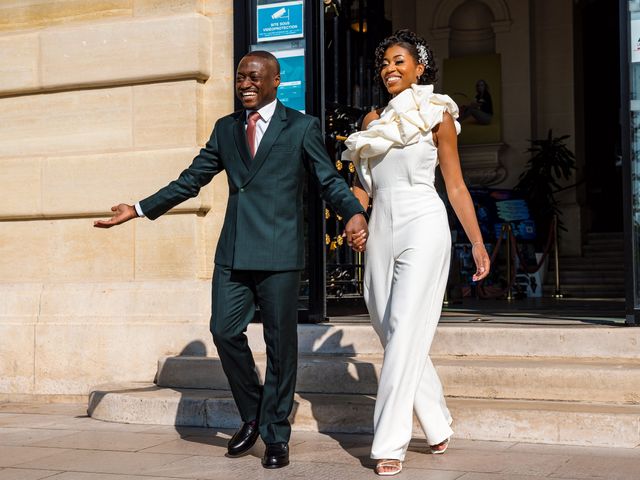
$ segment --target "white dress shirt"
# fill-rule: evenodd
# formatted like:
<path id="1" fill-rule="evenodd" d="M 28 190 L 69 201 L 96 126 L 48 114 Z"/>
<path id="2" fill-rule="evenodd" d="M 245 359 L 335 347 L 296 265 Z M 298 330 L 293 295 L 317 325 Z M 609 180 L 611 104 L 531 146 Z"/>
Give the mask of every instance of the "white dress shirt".
<path id="1" fill-rule="evenodd" d="M 257 152 L 259 146 L 262 138 L 268 127 L 271 119 L 275 111 L 277 100 L 275 100 L 268 104 L 257 110 L 260 115 L 260 119 L 256 123 L 256 127 L 255 148 Z M 247 127 L 248 115 L 255 110 L 246 110 L 245 127 L 245 131 Z"/>
<path id="2" fill-rule="evenodd" d="M 277 103 L 277 99 L 257 110 L 260 115 L 260 119 L 256 122 L 255 145 L 256 152 L 273 116 L 274 115 Z M 138 201 L 134 206 L 139 217 L 145 217 L 144 213 L 141 208 Z M 245 130 L 246 132 L 248 115 L 255 110 L 247 110 L 245 120 Z"/>

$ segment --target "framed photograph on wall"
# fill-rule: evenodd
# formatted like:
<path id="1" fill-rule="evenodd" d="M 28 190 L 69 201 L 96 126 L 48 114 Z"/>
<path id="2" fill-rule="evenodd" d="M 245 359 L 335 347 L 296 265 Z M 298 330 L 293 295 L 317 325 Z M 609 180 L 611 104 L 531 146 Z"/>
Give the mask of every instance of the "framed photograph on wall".
<path id="1" fill-rule="evenodd" d="M 460 115 L 458 119 L 462 128 L 458 143 L 462 145 L 495 144 L 502 141 L 502 127 L 501 64 L 500 54 L 478 55 L 445 59 L 443 67 L 443 92 L 449 95 L 457 103 L 460 110 Z"/>

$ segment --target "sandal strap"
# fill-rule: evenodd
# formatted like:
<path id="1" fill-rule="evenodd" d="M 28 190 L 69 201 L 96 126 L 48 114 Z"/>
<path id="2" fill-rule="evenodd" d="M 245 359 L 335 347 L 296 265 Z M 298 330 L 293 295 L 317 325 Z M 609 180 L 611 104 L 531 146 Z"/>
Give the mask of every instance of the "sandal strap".
<path id="1" fill-rule="evenodd" d="M 395 467 L 400 468 L 402 464 L 403 463 L 399 460 L 395 459 L 389 459 L 385 460 L 381 460 L 377 463 L 376 467 Z"/>
<path id="2" fill-rule="evenodd" d="M 445 440 L 439 443 L 434 445 L 430 445 L 430 448 L 435 448 L 444 446 L 448 444 L 450 439 L 445 439 Z"/>

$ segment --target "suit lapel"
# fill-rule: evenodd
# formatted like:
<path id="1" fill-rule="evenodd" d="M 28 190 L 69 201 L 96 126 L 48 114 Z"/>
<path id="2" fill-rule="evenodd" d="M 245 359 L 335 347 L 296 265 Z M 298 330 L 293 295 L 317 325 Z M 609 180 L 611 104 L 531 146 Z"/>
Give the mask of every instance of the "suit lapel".
<path id="1" fill-rule="evenodd" d="M 243 109 L 236 118 L 234 129 L 233 128 L 235 144 L 242 160 L 248 171 L 251 167 L 252 160 L 250 156 L 245 127 L 246 112 Z"/>
<path id="2" fill-rule="evenodd" d="M 259 144 L 256 154 L 250 164 L 249 170 L 249 174 L 246 178 L 243 186 L 250 182 L 266 160 L 273 144 L 280 134 L 284 127 L 287 119 L 285 108 L 278 99 L 276 109 L 267 129 Z M 248 146 L 246 149 L 248 155 Z"/>

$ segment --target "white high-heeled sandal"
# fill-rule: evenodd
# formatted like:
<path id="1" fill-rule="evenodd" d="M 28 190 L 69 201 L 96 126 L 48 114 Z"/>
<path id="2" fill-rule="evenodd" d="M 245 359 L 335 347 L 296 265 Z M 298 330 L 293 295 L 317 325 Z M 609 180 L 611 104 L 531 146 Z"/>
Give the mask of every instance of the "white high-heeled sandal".
<path id="1" fill-rule="evenodd" d="M 450 438 L 449 438 L 438 444 L 434 445 L 430 445 L 430 450 L 432 454 L 437 454 L 435 455 L 444 454 L 448 447 L 450 442 Z M 443 448 L 434 448 L 436 447 L 445 447 Z"/>
<path id="2" fill-rule="evenodd" d="M 399 474 L 402 470 L 402 461 L 395 459 L 384 459 L 378 461 L 375 468 L 375 473 L 380 476 L 393 476 Z M 393 468 L 393 470 L 387 471 L 381 471 L 381 468 Z"/>

